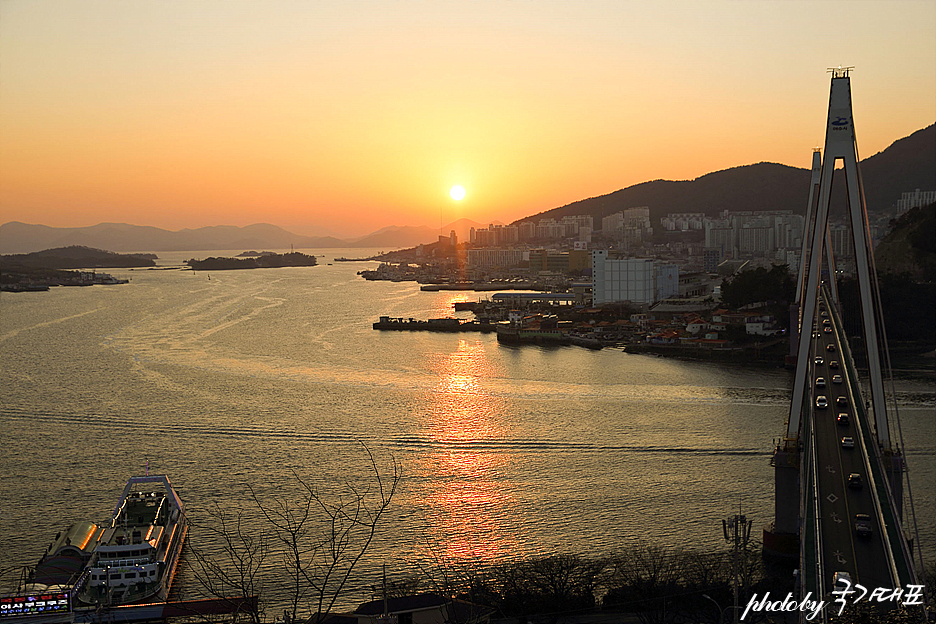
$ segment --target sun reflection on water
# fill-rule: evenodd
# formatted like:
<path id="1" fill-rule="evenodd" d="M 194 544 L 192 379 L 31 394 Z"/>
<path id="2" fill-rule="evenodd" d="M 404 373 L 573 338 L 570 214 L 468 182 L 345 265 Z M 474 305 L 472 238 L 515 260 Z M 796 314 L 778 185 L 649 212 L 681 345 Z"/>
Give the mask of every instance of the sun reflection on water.
<path id="1" fill-rule="evenodd" d="M 424 488 L 417 495 L 417 505 L 425 510 L 429 540 L 439 549 L 433 554 L 449 561 L 492 561 L 517 552 L 518 541 L 509 525 L 510 510 L 516 504 L 509 492 L 507 472 L 511 459 L 506 453 L 472 447 L 473 443 L 485 443 L 505 439 L 509 429 L 503 418 L 503 400 L 486 393 L 483 382 L 493 374 L 483 343 L 460 340 L 455 352 L 439 356 L 430 366 L 439 376 L 439 382 L 431 394 L 424 434 L 435 444 L 418 459 L 416 472 L 426 476 Z"/>
<path id="2" fill-rule="evenodd" d="M 435 317 L 449 317 L 455 315 L 454 307 L 456 303 L 463 303 L 475 300 L 465 292 L 461 291 L 440 291 L 437 298 L 432 307 L 432 315 Z"/>

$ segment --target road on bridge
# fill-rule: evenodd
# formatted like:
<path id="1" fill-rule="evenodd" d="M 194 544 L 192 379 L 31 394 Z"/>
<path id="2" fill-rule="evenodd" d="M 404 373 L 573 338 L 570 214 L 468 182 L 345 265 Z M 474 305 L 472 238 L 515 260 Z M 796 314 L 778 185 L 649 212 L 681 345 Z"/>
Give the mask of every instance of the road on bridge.
<path id="1" fill-rule="evenodd" d="M 814 331 L 812 376 L 816 447 L 816 462 L 819 491 L 819 512 L 826 591 L 831 591 L 834 574 L 839 571 L 848 572 L 854 583 L 859 583 L 870 590 L 879 587 L 895 587 L 900 584 L 893 578 L 884 543 L 886 536 L 879 524 L 862 437 L 859 432 L 855 404 L 862 398 L 851 396 L 848 376 L 856 373 L 848 371 L 834 330 L 826 332 L 825 327 L 833 328 L 823 305 L 820 309 L 820 318 Z M 858 534 L 856 514 L 867 514 L 870 518 L 870 533 Z M 861 484 L 849 483 L 849 476 L 857 474 Z M 827 407 L 821 407 L 820 397 L 824 397 Z M 866 449 L 873 456 L 874 449 Z"/>

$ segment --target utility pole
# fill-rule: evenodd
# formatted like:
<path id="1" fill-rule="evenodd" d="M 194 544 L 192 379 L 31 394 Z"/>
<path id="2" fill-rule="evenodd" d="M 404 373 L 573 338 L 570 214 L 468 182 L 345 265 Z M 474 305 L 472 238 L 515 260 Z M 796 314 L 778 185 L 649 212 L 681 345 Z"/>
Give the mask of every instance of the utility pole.
<path id="1" fill-rule="evenodd" d="M 378 624 L 396 624 L 398 618 L 394 615 L 390 615 L 388 608 L 388 596 L 387 589 L 386 568 L 386 564 L 383 564 L 383 610 L 382 615 L 378 616 L 377 620 Z"/>
<path id="2" fill-rule="evenodd" d="M 745 515 L 739 513 L 726 520 L 722 520 L 724 537 L 726 542 L 733 543 L 733 592 L 734 596 L 733 605 L 734 616 L 732 622 L 739 623 L 739 551 L 743 546 L 746 551 L 746 546 L 749 540 L 753 520 L 747 519 Z"/>

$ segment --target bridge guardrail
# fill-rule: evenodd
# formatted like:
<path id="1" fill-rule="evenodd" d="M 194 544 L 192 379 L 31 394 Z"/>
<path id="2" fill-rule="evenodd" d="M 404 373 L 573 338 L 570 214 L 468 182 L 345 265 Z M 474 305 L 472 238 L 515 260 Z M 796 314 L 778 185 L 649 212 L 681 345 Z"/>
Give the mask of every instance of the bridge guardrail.
<path id="1" fill-rule="evenodd" d="M 805 460 L 800 466 L 809 466 L 805 480 L 804 495 L 809 500 L 804 500 L 802 509 L 806 510 L 803 527 L 803 538 L 801 548 L 801 575 L 803 576 L 804 590 L 814 592 L 814 597 L 818 598 L 825 595 L 824 586 L 822 547 L 821 516 L 819 509 L 819 498 L 817 467 L 815 459 L 816 448 L 815 437 L 815 420 L 813 411 L 809 410 L 806 417 L 809 424 L 807 440 L 805 446 Z M 807 578 L 812 578 L 812 586 L 806 583 Z M 810 530 L 813 543 L 809 544 Z M 812 572 L 811 576 L 806 578 L 807 571 Z"/>

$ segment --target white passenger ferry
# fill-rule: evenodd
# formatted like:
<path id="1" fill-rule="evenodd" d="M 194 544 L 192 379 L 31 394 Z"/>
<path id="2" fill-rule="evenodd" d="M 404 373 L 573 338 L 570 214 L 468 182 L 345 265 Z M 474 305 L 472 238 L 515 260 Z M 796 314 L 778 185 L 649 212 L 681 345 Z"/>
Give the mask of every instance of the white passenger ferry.
<path id="1" fill-rule="evenodd" d="M 79 602 L 88 605 L 114 605 L 166 600 L 177 567 L 187 530 L 183 504 L 165 474 L 129 478 L 109 525 L 99 532 L 90 558 L 80 580 L 75 587 L 75 596 Z"/>

